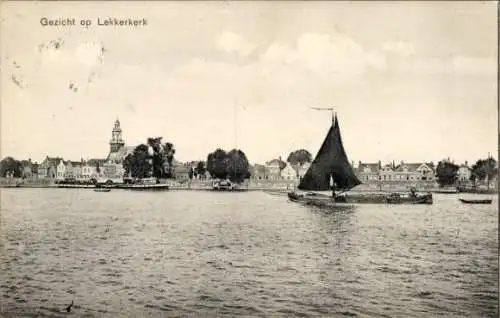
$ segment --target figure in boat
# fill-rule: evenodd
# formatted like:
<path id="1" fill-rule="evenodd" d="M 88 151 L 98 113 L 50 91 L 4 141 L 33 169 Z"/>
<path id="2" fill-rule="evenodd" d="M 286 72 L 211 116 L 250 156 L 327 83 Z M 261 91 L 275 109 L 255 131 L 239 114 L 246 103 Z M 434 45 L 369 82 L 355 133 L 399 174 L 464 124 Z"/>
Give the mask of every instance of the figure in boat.
<path id="1" fill-rule="evenodd" d="M 370 203 L 399 204 L 403 203 L 412 204 L 432 204 L 432 194 L 430 193 L 420 195 L 416 193 L 416 188 L 411 188 L 409 193 L 405 195 L 401 195 L 397 193 L 348 193 L 351 189 L 363 183 L 357 177 L 348 159 L 342 142 L 338 119 L 336 113 L 332 117 L 332 124 L 316 156 L 298 186 L 299 191 L 308 191 L 303 194 L 295 191 L 288 194 L 288 196 L 291 201 L 321 206 L 330 205 L 337 203 Z M 331 190 L 331 196 L 318 193 Z"/>

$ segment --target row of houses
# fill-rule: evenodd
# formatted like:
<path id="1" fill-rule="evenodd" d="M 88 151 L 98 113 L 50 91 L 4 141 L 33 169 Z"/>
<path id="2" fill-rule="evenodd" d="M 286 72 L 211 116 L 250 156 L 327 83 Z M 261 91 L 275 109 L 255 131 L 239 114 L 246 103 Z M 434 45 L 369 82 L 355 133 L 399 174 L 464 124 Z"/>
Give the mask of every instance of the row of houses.
<path id="1" fill-rule="evenodd" d="M 364 163 L 359 161 L 357 165 L 351 163 L 354 171 L 358 178 L 364 183 L 387 182 L 435 182 L 436 178 L 435 171 L 436 167 L 433 162 L 406 163 L 402 161 L 398 164 L 393 163 L 383 164 L 379 161 L 374 163 Z M 257 164 L 251 166 L 251 179 L 258 180 L 296 180 L 302 178 L 310 167 L 310 163 L 306 163 L 302 165 L 294 165 L 284 162 L 280 158 L 269 161 L 265 165 Z M 472 168 L 466 163 L 460 165 L 457 174 L 457 180 L 461 183 L 469 183 L 472 172 Z"/>
<path id="2" fill-rule="evenodd" d="M 65 160 L 60 157 L 50 157 L 48 156 L 39 164 L 30 160 L 22 160 L 21 163 L 23 168 L 22 175 L 23 178 L 34 179 L 52 179 L 56 180 L 73 179 L 80 181 L 88 181 L 93 178 L 104 177 L 104 172 L 102 168 L 105 162 L 105 159 L 95 159 L 75 161 Z"/>
<path id="3" fill-rule="evenodd" d="M 359 178 L 362 182 L 385 181 L 412 182 L 421 181 L 430 182 L 435 181 L 435 167 L 433 162 L 411 163 L 406 163 L 402 160 L 397 166 L 394 162 L 392 163 L 383 165 L 380 161 L 376 163 L 363 163 L 359 161 L 358 165 L 354 170 Z"/>

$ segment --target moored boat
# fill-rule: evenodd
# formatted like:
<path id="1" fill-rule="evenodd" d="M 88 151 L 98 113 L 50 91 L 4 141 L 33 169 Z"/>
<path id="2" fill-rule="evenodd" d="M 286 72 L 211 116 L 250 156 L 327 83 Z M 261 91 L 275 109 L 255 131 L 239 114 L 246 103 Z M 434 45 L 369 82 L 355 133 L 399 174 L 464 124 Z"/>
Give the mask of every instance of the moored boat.
<path id="1" fill-rule="evenodd" d="M 343 147 L 337 115 L 332 115 L 332 124 L 325 138 L 321 147 L 306 173 L 299 183 L 298 190 L 288 193 L 289 201 L 324 207 L 334 206 L 338 204 L 352 203 L 357 204 L 367 203 L 376 204 L 433 204 L 433 198 L 431 193 L 425 193 L 419 194 L 413 189 L 408 193 L 388 193 L 384 192 L 372 193 L 363 193 L 349 192 L 354 188 L 362 183 L 355 174 Z M 320 191 L 331 191 L 332 195 L 319 194 Z M 339 190 L 338 194 L 335 190 Z"/>
<path id="2" fill-rule="evenodd" d="M 122 184 L 124 185 L 119 185 L 115 188 L 122 189 L 130 190 L 147 191 L 160 191 L 167 190 L 169 189 L 169 185 L 165 184 Z"/>
<path id="3" fill-rule="evenodd" d="M 97 192 L 109 192 L 112 190 L 109 188 L 95 188 L 94 191 Z"/>
<path id="4" fill-rule="evenodd" d="M 229 180 L 217 180 L 219 179 L 212 181 L 212 190 L 221 191 L 231 191 L 235 189 L 235 185 Z"/>
<path id="5" fill-rule="evenodd" d="M 162 191 L 167 190 L 169 189 L 169 185 L 165 183 L 161 183 L 155 178 L 144 178 L 131 183 L 126 183 L 117 185 L 116 188 L 121 189 L 131 190 L 144 191 Z"/>
<path id="6" fill-rule="evenodd" d="M 470 200 L 459 198 L 460 201 L 465 204 L 490 204 L 492 203 L 492 199 L 468 199 Z"/>
<path id="7" fill-rule="evenodd" d="M 217 179 L 212 182 L 212 186 L 211 191 L 221 191 L 238 192 L 247 191 L 248 189 L 243 187 L 239 184 L 231 181 L 227 179 L 225 180 L 224 180 Z"/>

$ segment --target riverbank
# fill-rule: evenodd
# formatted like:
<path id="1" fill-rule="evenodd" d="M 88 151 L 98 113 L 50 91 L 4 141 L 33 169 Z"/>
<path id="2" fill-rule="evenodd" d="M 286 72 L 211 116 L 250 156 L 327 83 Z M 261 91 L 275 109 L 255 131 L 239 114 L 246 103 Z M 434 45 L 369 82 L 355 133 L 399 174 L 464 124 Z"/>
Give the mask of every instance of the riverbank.
<path id="1" fill-rule="evenodd" d="M 415 188 L 417 192 L 448 193 L 458 193 L 497 194 L 497 189 L 466 188 L 468 189 L 460 188 L 458 192 L 448 191 L 443 191 L 443 188 L 439 188 L 436 183 L 432 182 L 408 183 L 388 182 L 382 183 L 365 183 L 358 186 L 351 190 L 358 192 L 408 192 L 411 187 Z M 247 180 L 236 186 L 235 191 L 256 191 L 279 192 L 285 193 L 297 189 L 297 180 Z M 95 189 L 94 185 L 59 184 L 55 184 L 53 180 L 43 179 L 24 179 L 16 179 L 0 178 L 0 188 L 75 188 L 82 189 L 80 188 Z M 184 181 L 170 180 L 163 180 L 162 183 L 168 185 L 169 190 L 186 191 L 213 191 L 212 186 L 212 180 L 188 180 Z"/>
<path id="2" fill-rule="evenodd" d="M 69 184 L 57 184 L 52 180 L 41 179 L 29 180 L 0 178 L 0 188 L 62 188 L 66 189 L 71 188 L 83 188 L 94 189 L 95 185 Z M 282 180 L 284 181 L 257 181 L 249 180 L 237 185 L 234 191 L 251 191 L 274 190 L 293 190 L 296 186 L 294 181 Z M 213 191 L 212 184 L 212 180 L 192 180 L 188 181 L 164 180 L 160 183 L 168 185 L 170 190 L 201 191 Z"/>

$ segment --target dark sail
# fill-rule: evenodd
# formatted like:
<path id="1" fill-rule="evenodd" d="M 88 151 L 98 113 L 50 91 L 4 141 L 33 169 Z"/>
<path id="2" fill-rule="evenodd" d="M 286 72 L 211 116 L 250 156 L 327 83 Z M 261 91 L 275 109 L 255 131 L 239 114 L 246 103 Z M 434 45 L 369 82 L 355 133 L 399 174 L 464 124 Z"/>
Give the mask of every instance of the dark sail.
<path id="1" fill-rule="evenodd" d="M 362 183 L 356 176 L 349 162 L 342 143 L 340 131 L 336 115 L 335 114 L 334 122 L 329 130 L 327 135 L 319 151 L 308 170 L 299 184 L 298 188 L 302 190 L 317 191 L 326 191 L 331 189 L 330 184 L 330 175 L 332 177 L 337 189 L 348 190 Z"/>

